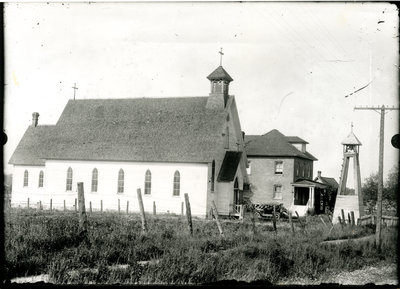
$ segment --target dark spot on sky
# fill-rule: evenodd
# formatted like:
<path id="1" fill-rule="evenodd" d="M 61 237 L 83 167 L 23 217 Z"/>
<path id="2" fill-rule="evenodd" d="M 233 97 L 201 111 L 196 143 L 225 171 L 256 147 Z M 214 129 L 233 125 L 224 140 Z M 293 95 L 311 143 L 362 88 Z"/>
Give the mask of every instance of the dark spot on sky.
<path id="1" fill-rule="evenodd" d="M 36 24 L 39 25 L 39 22 Z"/>
<path id="2" fill-rule="evenodd" d="M 2 141 L 4 146 L 7 142 L 8 140 L 8 138 L 7 134 L 3 131 L 3 140 Z"/>

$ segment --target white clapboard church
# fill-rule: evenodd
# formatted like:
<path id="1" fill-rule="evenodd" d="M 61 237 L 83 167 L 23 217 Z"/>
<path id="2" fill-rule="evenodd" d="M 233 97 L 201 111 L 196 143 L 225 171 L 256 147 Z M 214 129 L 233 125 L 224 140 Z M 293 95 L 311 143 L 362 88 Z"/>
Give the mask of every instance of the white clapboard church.
<path id="1" fill-rule="evenodd" d="M 39 113 L 33 113 L 32 123 L 27 129 L 9 162 L 14 166 L 11 202 L 13 206 L 25 206 L 29 197 L 31 207 L 41 200 L 44 207 L 49 206 L 51 198 L 53 208 L 63 207 L 64 199 L 67 207 L 72 207 L 77 196 L 77 182 L 83 182 L 87 209 L 90 201 L 94 209 L 99 209 L 102 202 L 104 210 L 116 210 L 119 202 L 122 211 L 129 200 L 129 211 L 139 211 L 136 189 L 141 188 L 145 211 L 151 212 L 155 202 L 157 213 L 173 213 L 180 214 L 185 192 L 189 195 L 192 214 L 204 217 L 209 216 L 212 201 L 214 200 L 220 215 L 233 214 L 242 200 L 243 185 L 248 183 L 246 172 L 247 161 L 235 97 L 228 94 L 229 83 L 233 80 L 221 65 L 207 77 L 211 83 L 211 93 L 205 97 L 146 98 L 122 99 L 85 99 L 69 100 L 60 117 L 55 125 L 41 125 L 38 121 Z"/>

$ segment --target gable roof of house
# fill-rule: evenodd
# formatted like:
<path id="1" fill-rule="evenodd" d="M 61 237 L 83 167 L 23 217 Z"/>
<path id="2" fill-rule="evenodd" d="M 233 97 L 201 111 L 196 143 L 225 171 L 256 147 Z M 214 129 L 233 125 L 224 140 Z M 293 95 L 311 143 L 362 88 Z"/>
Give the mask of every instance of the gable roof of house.
<path id="1" fill-rule="evenodd" d="M 339 185 L 335 179 L 330 177 L 323 177 L 321 176 L 320 178 L 323 183 L 335 189 L 336 189 L 340 186 Z M 313 180 L 316 181 L 318 180 L 318 177 L 317 177 Z"/>
<path id="2" fill-rule="evenodd" d="M 135 161 L 200 162 L 211 162 L 215 155 L 217 146 L 222 143 L 221 131 L 227 113 L 207 110 L 206 105 L 207 97 L 178 97 L 175 98 L 102 99 L 69 100 L 56 125 L 47 126 L 29 126 L 11 158 L 9 163 L 19 165 L 43 165 L 46 159 L 83 160 Z"/>
<path id="3" fill-rule="evenodd" d="M 287 141 L 290 143 L 301 143 L 308 144 L 308 142 L 304 140 L 297 136 L 286 136 Z"/>
<path id="4" fill-rule="evenodd" d="M 277 130 L 275 128 L 269 132 L 263 135 L 245 135 L 246 153 L 249 157 L 253 156 L 274 157 L 298 157 L 311 160 L 318 160 L 308 152 L 303 153 L 299 150 L 289 142 L 287 137 Z"/>

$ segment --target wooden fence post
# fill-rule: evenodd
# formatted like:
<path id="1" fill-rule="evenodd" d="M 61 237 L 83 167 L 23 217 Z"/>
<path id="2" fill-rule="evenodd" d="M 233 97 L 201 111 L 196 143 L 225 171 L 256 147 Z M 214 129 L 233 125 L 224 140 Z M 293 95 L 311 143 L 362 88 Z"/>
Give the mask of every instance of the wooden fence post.
<path id="1" fill-rule="evenodd" d="M 184 202 L 181 202 L 181 215 L 183 218 L 184 212 Z"/>
<path id="2" fill-rule="evenodd" d="M 341 218 L 343 225 L 346 225 L 344 211 L 345 210 L 341 209 Z"/>
<path id="3" fill-rule="evenodd" d="M 348 212 L 348 224 L 351 225 L 352 223 L 351 219 L 350 212 Z"/>
<path id="4" fill-rule="evenodd" d="M 292 219 L 292 213 L 293 212 L 289 211 L 289 221 L 291 228 L 293 236 L 295 234 L 294 225 Z"/>
<path id="5" fill-rule="evenodd" d="M 139 187 L 137 190 L 137 194 L 139 205 L 141 215 L 142 227 L 142 231 L 145 232 L 147 231 L 147 226 L 145 216 L 144 208 L 142 199 L 141 190 Z"/>
<path id="6" fill-rule="evenodd" d="M 92 202 L 90 200 L 89 204 L 90 208 L 90 213 L 92 213 Z"/>
<path id="7" fill-rule="evenodd" d="M 327 224 L 325 222 L 321 216 L 319 216 L 320 219 L 325 227 L 328 228 Z"/>
<path id="8" fill-rule="evenodd" d="M 295 211 L 296 214 L 302 229 L 302 232 L 305 233 L 306 233 L 306 230 L 305 225 L 300 218 L 300 217 L 297 211 Z"/>
<path id="9" fill-rule="evenodd" d="M 127 200 L 126 210 L 126 214 L 130 213 L 129 212 L 129 200 Z"/>
<path id="10" fill-rule="evenodd" d="M 120 214 L 120 199 L 118 199 L 118 214 Z"/>
<path id="11" fill-rule="evenodd" d="M 156 215 L 156 204 L 154 200 L 153 203 L 153 215 Z"/>
<path id="12" fill-rule="evenodd" d="M 214 201 L 212 201 L 212 208 L 213 214 L 215 218 L 219 232 L 221 237 L 225 237 L 224 236 L 223 230 L 218 218 L 218 213 L 217 208 Z"/>
<path id="13" fill-rule="evenodd" d="M 80 231 L 86 233 L 87 231 L 87 218 L 85 206 L 84 189 L 83 182 L 78 182 L 77 185 L 78 189 L 79 209 L 79 223 Z"/>
<path id="14" fill-rule="evenodd" d="M 343 230 L 343 224 L 340 216 L 338 216 L 338 219 L 340 224 Z"/>
<path id="15" fill-rule="evenodd" d="M 192 218 L 191 215 L 191 210 L 190 206 L 189 197 L 187 193 L 184 194 L 184 195 L 186 206 L 186 213 L 190 235 L 193 235 Z"/>
<path id="16" fill-rule="evenodd" d="M 355 226 L 355 218 L 354 211 L 351 211 L 351 222 L 352 226 Z"/>
<path id="17" fill-rule="evenodd" d="M 28 198 L 27 201 L 27 207 L 29 210 L 30 206 L 30 198 Z"/>
<path id="18" fill-rule="evenodd" d="M 102 199 L 100 204 L 101 206 L 101 212 L 103 212 L 103 200 Z"/>
<path id="19" fill-rule="evenodd" d="M 39 201 L 39 206 L 40 210 L 43 210 L 42 203 L 43 202 Z"/>
<path id="20" fill-rule="evenodd" d="M 275 232 L 276 233 L 277 233 L 276 222 L 276 207 L 277 206 L 273 205 L 273 228 Z"/>
<path id="21" fill-rule="evenodd" d="M 50 211 L 52 211 L 52 199 L 50 199 Z"/>
<path id="22" fill-rule="evenodd" d="M 63 201 L 64 207 L 64 211 L 66 211 L 66 201 L 65 200 Z"/>
<path id="23" fill-rule="evenodd" d="M 75 198 L 75 206 L 74 204 L 75 208 L 75 212 L 77 212 L 77 208 L 78 210 L 77 205 L 77 198 Z"/>

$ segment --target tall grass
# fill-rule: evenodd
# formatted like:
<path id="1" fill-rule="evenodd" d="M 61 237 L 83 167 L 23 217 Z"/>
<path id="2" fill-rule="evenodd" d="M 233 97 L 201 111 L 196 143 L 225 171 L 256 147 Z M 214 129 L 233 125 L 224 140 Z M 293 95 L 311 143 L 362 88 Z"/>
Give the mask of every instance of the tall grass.
<path id="1" fill-rule="evenodd" d="M 48 212 L 22 209 L 10 211 L 5 217 L 6 265 L 7 278 L 44 273 L 50 273 L 53 282 L 77 284 L 83 283 L 106 284 L 120 283 L 125 284 L 199 284 L 231 279 L 247 281 L 264 280 L 275 283 L 284 278 L 298 277 L 317 278 L 327 270 L 351 270 L 383 260 L 390 262 L 397 261 L 397 233 L 395 228 L 385 228 L 382 235 L 384 239 L 383 250 L 377 252 L 373 243 L 360 244 L 352 241 L 333 247 L 320 246 L 321 241 L 331 238 L 359 236 L 371 233 L 372 228 L 350 228 L 343 232 L 336 228 L 330 232 L 314 217 L 309 218 L 304 232 L 296 225 L 296 234 L 292 236 L 289 224 L 280 223 L 276 234 L 269 223 L 260 223 L 255 232 L 250 221 L 236 222 L 222 221 L 226 238 L 220 238 L 216 225 L 213 221 L 193 219 L 194 234 L 192 238 L 188 233 L 186 219 L 178 217 L 149 216 L 148 221 L 149 232 L 142 234 L 139 216 L 113 213 L 93 213 L 88 216 L 88 234 L 89 243 L 83 242 L 78 232 L 78 219 L 77 214 L 65 212 Z M 110 265 L 128 264 L 124 267 L 110 267 Z M 139 261 L 154 261 L 140 266 Z"/>

